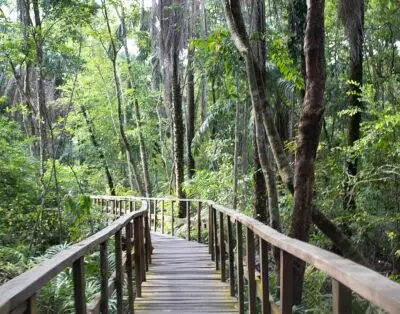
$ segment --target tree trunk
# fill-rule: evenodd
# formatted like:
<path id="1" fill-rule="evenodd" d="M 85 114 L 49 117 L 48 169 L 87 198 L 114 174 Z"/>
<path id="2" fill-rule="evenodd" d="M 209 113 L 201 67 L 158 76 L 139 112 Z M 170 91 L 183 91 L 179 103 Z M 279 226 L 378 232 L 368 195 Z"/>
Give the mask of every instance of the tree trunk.
<path id="1" fill-rule="evenodd" d="M 254 184 L 253 199 L 253 204 L 254 212 L 253 216 L 258 220 L 266 224 L 269 222 L 269 217 L 267 205 L 267 201 L 268 201 L 266 184 L 265 179 L 261 165 L 259 155 L 257 144 L 256 133 L 256 127 L 254 123 L 253 132 L 253 137 L 252 135 L 253 143 L 253 155 L 254 161 L 253 180 Z"/>
<path id="2" fill-rule="evenodd" d="M 207 80 L 205 74 L 201 74 L 201 95 L 200 114 L 200 118 L 202 124 L 205 120 L 207 115 Z M 206 9 L 205 4 L 206 6 L 206 0 L 201 0 L 200 2 L 201 30 L 201 36 L 204 40 L 207 36 L 207 26 Z"/>
<path id="3" fill-rule="evenodd" d="M 347 145 L 352 147 L 356 141 L 360 138 L 361 111 L 363 107 L 360 97 L 363 77 L 363 69 L 362 65 L 363 61 L 364 6 L 364 0 L 355 0 L 347 1 L 341 0 L 339 12 L 344 25 L 345 31 L 349 42 L 350 50 L 349 77 L 350 84 L 348 94 L 348 107 L 351 109 L 357 109 L 356 113 L 350 116 L 348 124 Z M 345 183 L 343 203 L 343 208 L 346 210 L 354 211 L 356 207 L 354 196 L 351 192 L 353 188 L 349 178 Z M 356 158 L 351 158 L 346 164 L 347 172 L 350 177 L 356 176 L 358 171 L 358 162 Z"/>
<path id="4" fill-rule="evenodd" d="M 39 0 L 32 0 L 34 15 L 35 25 L 36 29 L 34 37 L 35 41 L 36 60 L 37 74 L 37 86 L 38 108 L 38 120 L 39 142 L 40 170 L 40 175 L 42 181 L 44 173 L 45 162 L 47 158 L 47 129 L 46 125 L 47 119 L 47 114 L 45 94 L 45 90 L 43 72 L 43 43 L 41 21 L 39 6 Z"/>
<path id="5" fill-rule="evenodd" d="M 294 184 L 294 207 L 289 235 L 294 238 L 307 242 L 311 223 L 311 211 L 313 203 L 314 179 L 315 160 L 321 129 L 322 117 L 324 109 L 323 102 L 325 76 L 324 71 L 324 0 L 308 0 L 307 24 L 304 43 L 306 68 L 306 87 L 305 96 L 300 118 L 296 149 Z M 300 304 L 301 302 L 305 264 L 296 259 L 294 270 L 294 279 L 296 283 L 294 291 L 294 304 Z"/>
<path id="6" fill-rule="evenodd" d="M 146 197 L 151 197 L 151 186 L 149 172 L 148 167 L 147 152 L 143 138 L 142 127 L 140 112 L 137 96 L 133 95 L 133 110 L 136 122 L 139 144 L 140 157 L 142 169 L 144 188 L 145 193 Z M 130 88 L 135 88 L 135 84 L 132 63 L 130 57 L 127 41 L 127 36 L 126 19 L 124 10 L 123 6 L 121 7 L 122 13 L 121 18 L 121 22 L 124 35 L 123 42 L 124 51 L 128 68 L 130 83 Z"/>
<path id="7" fill-rule="evenodd" d="M 283 146 L 275 126 L 273 114 L 265 94 L 264 81 L 257 79 L 261 77 L 260 72 L 250 53 L 249 43 L 241 13 L 240 2 L 237 0 L 223 0 L 228 24 L 232 38 L 238 50 L 243 56 L 245 60 L 247 73 L 254 111 L 262 112 L 264 126 L 276 162 L 278 167 L 280 176 L 290 193 L 294 193 L 293 177 L 293 173 L 283 148 Z M 321 212 L 317 208 L 313 207 L 313 221 L 320 229 L 342 252 L 347 257 L 351 257 L 358 262 L 364 262 L 364 259 L 360 253 L 355 251 L 350 241 L 341 230 L 340 230 Z"/>
<path id="8" fill-rule="evenodd" d="M 116 63 L 117 51 L 113 37 L 108 16 L 107 8 L 104 0 L 103 1 L 103 11 L 107 26 L 108 33 L 110 40 L 111 55 L 110 59 L 112 63 L 113 74 L 116 94 L 117 98 L 119 129 L 121 138 L 126 150 L 132 169 L 134 176 L 135 182 L 137 186 L 138 190 L 141 195 L 145 195 L 145 191 L 139 176 L 135 160 L 134 161 L 133 151 L 131 146 L 126 135 L 123 122 L 122 103 L 122 91 L 121 86 L 118 75 L 117 67 Z"/>
<path id="9" fill-rule="evenodd" d="M 182 112 L 182 105 L 181 90 L 179 80 L 178 62 L 179 62 L 178 52 L 173 48 L 172 55 L 172 96 L 173 109 L 172 111 L 173 117 L 174 147 L 174 164 L 176 188 L 178 198 L 185 198 L 185 194 L 183 190 L 184 176 L 184 132 Z M 184 202 L 179 202 L 179 217 L 183 219 L 186 215 L 186 208 Z"/>
<path id="10" fill-rule="evenodd" d="M 115 186 L 113 182 L 112 176 L 107 163 L 103 150 L 101 146 L 98 142 L 96 138 L 95 131 L 92 122 L 87 114 L 85 106 L 81 105 L 80 108 L 89 132 L 90 138 L 93 145 L 97 152 L 102 164 L 106 176 L 109 189 L 112 196 L 116 195 L 115 190 Z"/>
<path id="11" fill-rule="evenodd" d="M 186 136 L 187 156 L 187 160 L 188 178 L 191 179 L 195 172 L 195 161 L 193 157 L 191 147 L 192 141 L 194 137 L 195 119 L 195 107 L 194 84 L 194 71 L 193 66 L 194 49 L 190 47 L 191 43 L 188 43 L 187 73 L 187 113 Z M 188 35 L 189 39 L 192 39 L 194 34 L 193 25 L 195 25 L 195 20 L 194 5 L 191 1 L 189 3 Z"/>

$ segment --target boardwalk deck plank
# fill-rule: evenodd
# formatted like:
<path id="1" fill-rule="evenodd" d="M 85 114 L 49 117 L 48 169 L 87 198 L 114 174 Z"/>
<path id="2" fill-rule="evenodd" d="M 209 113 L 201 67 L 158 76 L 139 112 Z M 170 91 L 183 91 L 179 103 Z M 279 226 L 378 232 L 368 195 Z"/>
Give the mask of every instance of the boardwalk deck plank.
<path id="1" fill-rule="evenodd" d="M 200 313 L 237 313 L 237 300 L 229 295 L 229 284 L 220 282 L 220 274 L 216 270 L 208 252 L 208 246 L 156 233 L 152 233 L 152 238 L 154 249 L 152 257 L 152 263 L 147 274 L 147 281 L 142 284 L 142 297 L 135 300 L 135 313 L 144 314 L 150 313 L 154 314 L 171 313 L 181 314 Z"/>

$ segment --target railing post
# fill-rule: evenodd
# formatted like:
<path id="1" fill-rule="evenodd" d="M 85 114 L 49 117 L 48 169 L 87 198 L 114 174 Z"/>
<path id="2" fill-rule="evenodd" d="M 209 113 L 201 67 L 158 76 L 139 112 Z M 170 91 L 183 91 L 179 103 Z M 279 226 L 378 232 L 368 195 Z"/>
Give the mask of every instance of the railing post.
<path id="1" fill-rule="evenodd" d="M 130 200 L 129 203 L 129 211 L 132 212 L 133 212 L 133 201 Z"/>
<path id="2" fill-rule="evenodd" d="M 146 271 L 148 271 L 148 267 L 152 262 L 151 256 L 152 250 L 151 238 L 149 221 L 149 217 L 145 216 L 145 234 L 146 252 L 146 261 L 147 259 L 146 267 Z"/>
<path id="3" fill-rule="evenodd" d="M 282 314 L 292 314 L 293 298 L 293 292 L 294 286 L 293 277 L 293 273 L 294 257 L 290 254 L 284 251 L 285 250 L 280 250 L 281 255 L 280 258 L 281 265 L 280 268 L 280 275 L 281 279 L 280 284 L 280 305 Z"/>
<path id="4" fill-rule="evenodd" d="M 37 305 L 36 294 L 32 295 L 27 301 L 27 308 L 25 312 L 23 313 L 30 314 L 37 314 L 38 312 Z"/>
<path id="5" fill-rule="evenodd" d="M 121 230 L 120 230 L 116 232 L 115 237 L 115 249 L 116 271 L 116 284 L 117 306 L 117 312 L 118 314 L 122 314 L 123 310 L 123 282 L 122 261 L 122 247 L 121 234 Z"/>
<path id="6" fill-rule="evenodd" d="M 187 224 L 187 241 L 190 241 L 191 226 L 190 215 L 190 201 L 187 200 L 186 203 L 186 208 Z"/>
<path id="7" fill-rule="evenodd" d="M 202 238 L 201 237 L 201 208 L 202 204 L 199 200 L 197 210 L 197 242 L 200 243 L 201 243 Z"/>
<path id="8" fill-rule="evenodd" d="M 154 200 L 154 232 L 158 231 L 157 230 L 157 200 Z"/>
<path id="9" fill-rule="evenodd" d="M 161 216 L 161 233 L 164 234 L 164 214 L 165 206 L 165 202 L 166 201 L 162 200 Z"/>
<path id="10" fill-rule="evenodd" d="M 108 259 L 107 240 L 100 244 L 100 273 L 101 293 L 100 310 L 102 314 L 107 314 L 108 312 Z"/>
<path id="11" fill-rule="evenodd" d="M 227 220 L 228 244 L 229 264 L 229 274 L 230 290 L 230 294 L 231 296 L 235 296 L 235 281 L 234 272 L 235 268 L 234 261 L 234 249 L 232 229 L 232 223 L 230 218 L 231 217 L 227 215 Z"/>
<path id="12" fill-rule="evenodd" d="M 174 201 L 172 201 L 171 204 L 171 235 L 174 236 Z"/>
<path id="13" fill-rule="evenodd" d="M 146 256 L 145 247 L 145 232 L 144 223 L 145 225 L 144 217 L 142 216 L 140 216 L 140 236 L 139 240 L 141 244 L 140 245 L 141 250 L 140 252 L 142 277 L 142 281 L 146 281 L 146 272 L 148 269 L 148 261 Z"/>
<path id="14" fill-rule="evenodd" d="M 266 242 L 261 238 L 260 239 L 260 264 L 261 282 L 261 286 L 262 290 L 261 295 L 262 314 L 270 314 L 271 312 L 271 308 L 269 298 L 269 283 L 268 270 L 269 272 L 268 265 L 268 246 Z"/>
<path id="15" fill-rule="evenodd" d="M 214 248 L 215 264 L 216 270 L 219 270 L 219 248 L 218 244 L 217 225 L 217 220 L 216 209 L 214 208 L 212 208 L 212 212 L 213 230 L 213 234 L 214 238 L 213 240 L 214 244 Z"/>
<path id="16" fill-rule="evenodd" d="M 127 283 L 128 297 L 129 303 L 128 310 L 130 314 L 134 314 L 134 303 L 133 282 L 133 271 L 132 250 L 132 222 L 129 222 L 125 229 L 126 231 L 126 263 Z"/>
<path id="17" fill-rule="evenodd" d="M 80 257 L 80 258 L 76 260 L 73 264 L 72 268 L 73 272 L 74 297 L 75 307 L 75 313 L 78 314 L 86 314 L 85 288 L 85 282 L 84 261 L 84 257 Z"/>
<path id="18" fill-rule="evenodd" d="M 136 217 L 134 220 L 134 247 L 135 253 L 134 251 L 135 269 L 136 291 L 137 297 L 141 297 L 142 295 L 141 287 L 142 279 L 142 273 L 141 256 L 140 258 L 141 250 L 141 242 L 140 237 L 141 239 L 140 230 L 140 217 Z"/>
<path id="19" fill-rule="evenodd" d="M 212 205 L 209 205 L 208 214 L 208 237 L 209 253 L 211 256 L 212 261 L 214 261 L 215 257 L 214 253 L 213 240 L 213 220 L 212 209 Z"/>
<path id="20" fill-rule="evenodd" d="M 243 275 L 244 277 L 243 268 L 243 251 L 242 238 L 243 240 L 242 233 L 242 224 L 238 221 L 236 221 L 236 236 L 237 258 L 237 289 L 238 293 L 239 309 L 239 314 L 244 314 L 244 280 Z"/>
<path id="21" fill-rule="evenodd" d="M 333 314 L 351 314 L 352 312 L 352 291 L 347 287 L 338 281 L 332 278 L 332 294 L 333 310 Z"/>
<path id="22" fill-rule="evenodd" d="M 225 253 L 225 245 L 224 226 L 224 216 L 222 212 L 219 212 L 219 238 L 220 246 L 219 244 L 220 250 L 220 255 L 221 275 L 221 281 L 224 282 L 226 281 L 226 276 Z"/>
<path id="23" fill-rule="evenodd" d="M 255 254 L 254 237 L 254 233 L 248 226 L 247 229 L 246 244 L 247 248 L 247 259 L 248 281 L 248 298 L 249 314 L 256 314 L 256 293 L 255 270 Z"/>

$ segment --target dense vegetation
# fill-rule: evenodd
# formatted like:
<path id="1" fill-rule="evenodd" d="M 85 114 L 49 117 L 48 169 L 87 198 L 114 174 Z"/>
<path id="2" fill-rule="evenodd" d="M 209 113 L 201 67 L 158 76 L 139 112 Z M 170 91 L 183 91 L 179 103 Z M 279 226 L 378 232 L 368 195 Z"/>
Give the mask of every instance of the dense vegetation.
<path id="1" fill-rule="evenodd" d="M 107 222 L 90 204 L 88 194 L 95 194 L 192 197 L 210 199 L 244 212 L 289 235 L 312 243 L 365 264 L 400 282 L 400 8 L 396 0 L 310 0 L 309 15 L 305 0 L 230 0 L 166 0 L 161 1 L 103 0 L 95 1 L 73 0 L 0 0 L 0 284 L 8 280 L 69 245 L 102 228 Z M 299 267 L 298 280 L 305 276 L 303 301 L 298 310 L 311 309 L 317 313 L 326 311 L 326 278 L 312 269 Z M 71 274 L 67 272 L 41 292 L 42 312 L 72 312 L 69 290 Z M 88 283 L 94 293 L 98 287 L 94 271 Z M 360 303 L 360 311 L 366 311 L 367 305 Z M 299 305 L 302 292 L 295 292 Z M 180 208 L 180 216 L 185 216 L 185 208 Z"/>

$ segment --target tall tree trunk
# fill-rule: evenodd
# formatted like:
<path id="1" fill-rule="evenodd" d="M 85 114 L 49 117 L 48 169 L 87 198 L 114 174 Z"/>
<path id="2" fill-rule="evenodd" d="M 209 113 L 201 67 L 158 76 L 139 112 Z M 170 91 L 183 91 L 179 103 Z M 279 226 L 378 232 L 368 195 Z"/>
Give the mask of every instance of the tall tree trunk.
<path id="1" fill-rule="evenodd" d="M 139 144 L 140 157 L 142 169 L 143 179 L 145 194 L 149 198 L 151 195 L 151 185 L 148 167 L 147 150 L 144 141 L 142 129 L 142 125 L 139 106 L 138 100 L 135 94 L 133 100 L 133 110 L 136 122 Z M 126 18 L 124 8 L 122 4 L 121 9 L 122 14 L 121 17 L 121 22 L 124 36 L 123 41 L 123 46 L 129 73 L 130 87 L 135 89 L 135 84 L 133 68 L 132 63 L 129 52 L 127 41 L 127 37 Z"/>
<path id="2" fill-rule="evenodd" d="M 94 147 L 95 148 L 100 159 L 104 170 L 110 192 L 112 196 L 116 195 L 115 191 L 115 187 L 112 176 L 107 163 L 103 150 L 101 146 L 98 142 L 95 133 L 94 127 L 87 113 L 86 109 L 84 105 L 81 105 L 80 108 L 86 125 L 88 129 L 91 141 Z"/>
<path id="3" fill-rule="evenodd" d="M 177 195 L 178 198 L 185 198 L 185 194 L 183 190 L 184 176 L 184 130 L 182 112 L 182 105 L 181 90 L 179 81 L 179 77 L 178 62 L 179 62 L 178 53 L 174 48 L 172 54 L 172 89 L 173 117 L 174 147 L 174 164 L 175 176 Z M 179 202 L 179 217 L 183 219 L 186 215 L 186 210 L 184 202 Z"/>
<path id="4" fill-rule="evenodd" d="M 188 179 L 192 178 L 195 172 L 195 161 L 192 154 L 191 144 L 194 137 L 195 119 L 195 107 L 194 84 L 194 70 L 193 66 L 194 49 L 189 41 L 188 46 L 187 73 L 187 114 L 186 135 L 187 157 Z M 194 3 L 189 1 L 189 8 L 188 31 L 188 40 L 194 38 L 194 30 L 195 20 Z"/>
<path id="5" fill-rule="evenodd" d="M 200 118 L 202 124 L 205 120 L 207 115 L 207 80 L 205 74 L 202 74 L 201 79 L 201 93 L 200 114 Z M 200 8 L 201 30 L 201 36 L 204 40 L 207 36 L 207 27 L 206 6 L 206 0 L 201 0 L 200 3 Z"/>
<path id="6" fill-rule="evenodd" d="M 226 15 L 228 24 L 232 38 L 238 50 L 243 56 L 245 60 L 247 73 L 254 111 L 262 112 L 263 122 L 279 172 L 280 176 L 290 193 L 294 193 L 293 174 L 274 122 L 274 118 L 265 93 L 265 82 L 259 79 L 261 71 L 258 68 L 250 53 L 249 41 L 246 32 L 239 1 L 237 0 L 223 0 Z M 345 256 L 362 263 L 365 261 L 362 255 L 357 251 L 343 232 L 318 209 L 313 207 L 312 220 L 322 232 L 342 251 Z"/>
<path id="7" fill-rule="evenodd" d="M 349 85 L 348 107 L 357 110 L 349 119 L 348 125 L 347 144 L 351 148 L 360 137 L 361 111 L 363 107 L 360 97 L 363 77 L 363 64 L 364 22 L 364 0 L 341 0 L 339 7 L 339 14 L 344 25 L 345 30 L 349 43 L 350 50 L 349 75 L 350 87 Z M 351 177 L 345 183 L 345 187 L 343 203 L 344 210 L 355 210 L 356 206 L 354 196 L 351 192 L 352 188 Z M 348 175 L 352 177 L 356 176 L 358 171 L 357 163 L 357 159 L 352 158 L 346 163 Z"/>
<path id="8" fill-rule="evenodd" d="M 39 5 L 39 0 L 32 0 L 33 10 L 34 10 L 35 30 L 34 36 L 36 56 L 37 80 L 38 113 L 38 118 L 39 144 L 40 168 L 40 172 L 41 179 L 42 181 L 45 169 L 45 162 L 47 158 L 47 129 L 46 125 L 47 119 L 47 114 L 45 94 L 45 90 L 43 72 L 43 44 L 42 29 Z"/>
<path id="9" fill-rule="evenodd" d="M 237 207 L 237 191 L 239 172 L 239 166 L 240 144 L 241 146 L 240 139 L 240 111 L 242 106 L 238 101 L 236 105 L 235 127 L 235 138 L 234 155 L 233 176 L 233 208 L 236 209 Z"/>
<path id="10" fill-rule="evenodd" d="M 313 206 L 314 174 L 316 153 L 319 141 L 321 129 L 322 117 L 324 109 L 323 102 L 325 76 L 324 71 L 324 0 L 308 0 L 307 24 L 304 45 L 306 69 L 306 88 L 304 101 L 301 112 L 296 149 L 295 165 L 294 188 L 294 208 L 291 221 L 290 236 L 307 242 L 311 220 L 311 210 Z M 294 291 L 294 304 L 301 304 L 302 289 L 304 276 L 304 263 L 296 260 L 294 271 L 294 279 L 296 283 Z"/>
<path id="11" fill-rule="evenodd" d="M 267 203 L 268 199 L 265 179 L 261 165 L 257 144 L 256 133 L 256 127 L 254 122 L 252 141 L 253 139 L 253 155 L 254 161 L 253 180 L 254 184 L 253 199 L 253 206 L 254 212 L 253 216 L 258 220 L 268 225 L 270 215 L 268 213 Z"/>
<path id="12" fill-rule="evenodd" d="M 123 120 L 122 105 L 122 93 L 121 84 L 118 75 L 116 60 L 117 56 L 117 51 L 114 40 L 110 25 L 110 22 L 108 17 L 108 13 L 106 5 L 105 0 L 103 0 L 102 5 L 103 13 L 106 21 L 108 33 L 110 41 L 110 49 L 111 54 L 110 59 L 112 63 L 113 74 L 116 94 L 117 98 L 119 129 L 121 138 L 126 150 L 132 169 L 134 176 L 135 182 L 137 186 L 138 190 L 141 195 L 145 195 L 145 191 L 139 176 L 135 160 L 134 161 L 133 151 L 125 132 Z"/>

